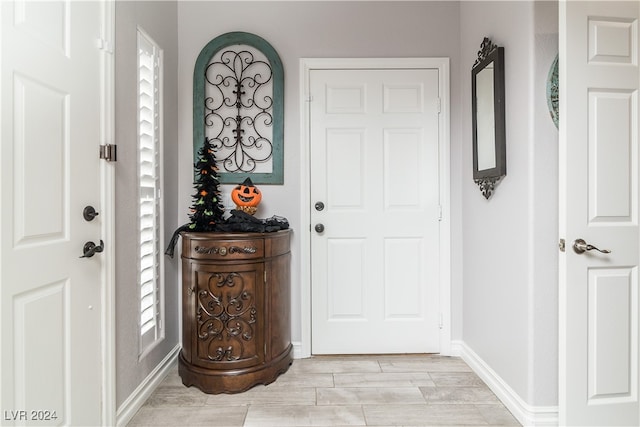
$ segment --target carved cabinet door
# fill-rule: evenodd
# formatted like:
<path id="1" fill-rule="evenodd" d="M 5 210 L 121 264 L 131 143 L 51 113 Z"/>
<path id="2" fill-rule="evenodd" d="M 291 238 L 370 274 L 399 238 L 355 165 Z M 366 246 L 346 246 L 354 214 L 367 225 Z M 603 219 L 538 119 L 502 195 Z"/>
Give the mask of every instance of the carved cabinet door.
<path id="1" fill-rule="evenodd" d="M 261 364 L 264 360 L 264 291 L 264 263 L 245 263 L 236 264 L 196 263 L 193 267 L 194 291 L 192 297 L 195 319 L 191 340 L 192 364 L 206 368 L 219 368 L 222 363 L 225 369 L 241 368 Z"/>

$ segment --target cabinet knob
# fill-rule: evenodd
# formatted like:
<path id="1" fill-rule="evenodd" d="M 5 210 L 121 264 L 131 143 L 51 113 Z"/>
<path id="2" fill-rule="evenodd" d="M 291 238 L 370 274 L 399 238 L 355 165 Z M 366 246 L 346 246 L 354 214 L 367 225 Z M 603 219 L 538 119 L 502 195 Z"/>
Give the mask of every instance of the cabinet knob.
<path id="1" fill-rule="evenodd" d="M 227 248 L 223 246 L 218 249 L 218 251 L 219 255 L 224 256 L 227 254 Z"/>

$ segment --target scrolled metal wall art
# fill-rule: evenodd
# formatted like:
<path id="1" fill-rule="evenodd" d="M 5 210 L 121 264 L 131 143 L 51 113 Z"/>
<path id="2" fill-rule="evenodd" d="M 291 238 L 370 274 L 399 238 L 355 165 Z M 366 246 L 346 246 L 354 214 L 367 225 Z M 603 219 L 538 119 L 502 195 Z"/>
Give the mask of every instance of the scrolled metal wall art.
<path id="1" fill-rule="evenodd" d="M 205 77 L 207 84 L 207 91 L 210 95 L 205 97 L 205 126 L 212 131 L 212 135 L 205 137 L 212 143 L 223 171 L 231 173 L 241 172 L 250 173 L 255 171 L 258 164 L 265 162 L 272 157 L 273 147 L 270 127 L 273 123 L 273 99 L 270 92 L 273 73 L 269 63 L 265 60 L 256 59 L 257 54 L 246 49 L 242 46 L 235 46 L 235 49 L 223 51 L 218 60 L 212 61 L 206 68 Z"/>
<path id="2" fill-rule="evenodd" d="M 234 32 L 216 37 L 205 46 L 197 59 L 194 74 L 194 92 L 193 96 L 194 116 L 194 157 L 205 139 L 211 142 L 215 151 L 221 183 L 238 183 L 249 176 L 254 183 L 283 184 L 283 68 L 279 57 L 271 45 L 263 39 L 250 33 Z"/>

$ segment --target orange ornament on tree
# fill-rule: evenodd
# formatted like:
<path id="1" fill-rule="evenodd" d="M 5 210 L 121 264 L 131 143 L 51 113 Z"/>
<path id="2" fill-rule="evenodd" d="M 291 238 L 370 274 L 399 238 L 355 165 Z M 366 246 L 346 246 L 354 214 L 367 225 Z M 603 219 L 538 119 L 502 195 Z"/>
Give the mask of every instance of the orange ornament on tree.
<path id="1" fill-rule="evenodd" d="M 231 192 L 231 197 L 236 205 L 237 209 L 252 215 L 256 212 L 258 204 L 261 202 L 262 194 L 253 184 L 250 178 L 246 178 L 243 183 L 235 187 Z"/>

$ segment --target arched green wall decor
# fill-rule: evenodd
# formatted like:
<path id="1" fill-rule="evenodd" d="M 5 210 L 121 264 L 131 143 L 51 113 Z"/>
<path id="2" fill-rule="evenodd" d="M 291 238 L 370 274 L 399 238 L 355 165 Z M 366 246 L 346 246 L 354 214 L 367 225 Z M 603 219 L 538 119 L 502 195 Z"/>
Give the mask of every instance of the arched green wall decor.
<path id="1" fill-rule="evenodd" d="M 220 182 L 236 184 L 248 177 L 256 184 L 283 184 L 284 75 L 282 63 L 276 51 L 267 41 L 256 35 L 244 32 L 230 32 L 214 38 L 201 51 L 197 59 L 194 70 L 193 103 L 193 146 L 194 164 L 197 160 L 197 154 L 206 137 L 214 146 L 219 169 Z"/>

